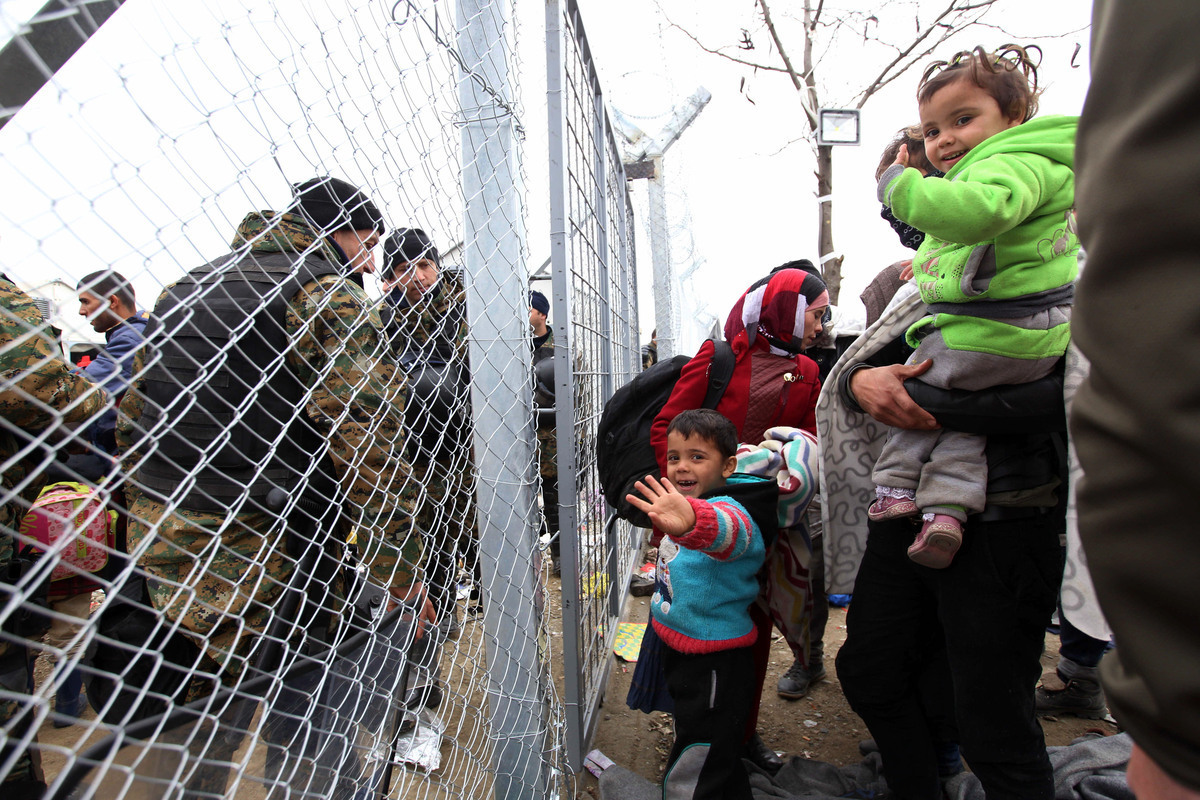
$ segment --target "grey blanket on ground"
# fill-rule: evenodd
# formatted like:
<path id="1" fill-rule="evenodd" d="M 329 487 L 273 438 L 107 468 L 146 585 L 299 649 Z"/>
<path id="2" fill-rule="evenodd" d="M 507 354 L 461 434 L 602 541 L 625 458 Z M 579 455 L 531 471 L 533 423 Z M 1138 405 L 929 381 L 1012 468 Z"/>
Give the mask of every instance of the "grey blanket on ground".
<path id="1" fill-rule="evenodd" d="M 758 800 L 839 800 L 843 798 L 883 798 L 888 796 L 878 753 L 870 753 L 859 765 L 844 767 L 793 757 L 774 777 L 746 762 L 754 797 Z M 1113 736 L 1081 738 L 1068 746 L 1046 748 L 1054 771 L 1056 800 L 1135 800 L 1126 783 L 1125 770 L 1133 745 L 1127 733 Z M 604 771 L 599 778 L 601 800 L 657 800 L 662 796 L 660 787 L 620 766 L 613 766 Z M 986 800 L 983 788 L 976 777 L 965 771 L 949 781 L 944 787 L 950 800 Z"/>

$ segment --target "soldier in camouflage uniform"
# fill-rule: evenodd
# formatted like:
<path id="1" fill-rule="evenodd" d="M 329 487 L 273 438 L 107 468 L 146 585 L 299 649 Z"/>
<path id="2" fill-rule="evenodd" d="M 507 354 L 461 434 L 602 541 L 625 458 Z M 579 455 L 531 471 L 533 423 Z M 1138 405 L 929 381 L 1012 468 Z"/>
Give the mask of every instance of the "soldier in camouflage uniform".
<path id="1" fill-rule="evenodd" d="M 30 442 L 61 434 L 63 426 L 76 425 L 98 415 L 109 405 L 106 394 L 60 359 L 61 353 L 41 332 L 43 321 L 41 311 L 6 277 L 0 274 L 0 412 L 4 419 L 0 435 L 0 595 L 11 595 L 15 583 L 18 592 L 27 593 L 30 588 L 14 574 L 14 536 L 20 520 L 42 488 L 46 458 L 37 459 L 45 451 Z M 0 749 L 0 771 L 6 800 L 41 797 L 44 789 L 38 755 L 30 750 L 39 722 L 31 704 L 14 699 L 0 699 L 0 720 L 4 727 L 4 739 Z M 26 647 L 0 639 L 0 685 L 9 696 L 26 693 L 30 674 Z M 2 619 L 5 633 L 17 633 L 19 607 Z"/>
<path id="2" fill-rule="evenodd" d="M 361 288 L 361 273 L 371 271 L 383 220 L 373 203 L 345 181 L 324 177 L 296 185 L 295 213 L 251 212 L 238 227 L 230 254 L 191 272 L 161 295 L 135 366 L 135 378 L 122 403 L 117 435 L 128 474 L 129 547 L 132 551 L 151 540 L 138 562 L 147 574 L 151 603 L 202 647 L 204 659 L 197 669 L 232 681 L 246 669 L 294 574 L 297 560 L 283 520 L 265 504 L 271 485 L 314 501 L 310 506 L 334 510 L 342 542 L 353 531 L 370 582 L 388 589 L 395 601 L 412 603 L 420 622 L 434 619 L 420 579 L 421 541 L 414 522 L 419 490 L 403 457 L 403 382 L 394 365 L 383 359 L 382 322 Z M 188 787 L 222 791 L 225 777 L 220 770 L 191 782 Z M 226 305 L 249 286 L 262 300 L 248 311 Z M 212 329 L 220 321 L 257 333 L 231 342 L 229 333 Z M 324 613 L 336 607 L 334 587 L 316 587 Z M 212 429 L 226 407 L 235 409 L 226 431 Z M 196 368 L 196 362 L 211 356 L 211 369 Z M 294 583 L 319 581 L 313 575 L 301 574 Z M 261 391 L 260 378 L 270 383 L 271 393 Z M 283 352 L 271 353 L 265 339 Z M 328 512 L 317 524 L 329 525 Z"/>
<path id="3" fill-rule="evenodd" d="M 531 290 L 529 316 L 532 331 L 533 361 L 535 376 L 535 400 L 537 404 L 537 435 L 544 518 L 547 530 L 552 537 L 550 548 L 553 574 L 560 574 L 559 508 L 556 423 L 552 410 L 554 406 L 553 356 L 554 350 L 553 328 L 546 323 L 550 308 L 548 299 L 540 292 Z M 540 370 L 538 365 L 546 362 Z"/>
<path id="4" fill-rule="evenodd" d="M 409 402 L 410 450 L 416 472 L 424 487 L 417 519 L 427 536 L 427 586 L 443 636 L 457 635 L 456 575 L 459 556 L 474 570 L 478 564 L 470 417 L 468 342 L 465 289 L 458 273 L 442 271 L 438 251 L 422 229 L 399 229 L 384 241 L 383 287 L 387 293 L 382 306 L 393 356 L 409 377 Z M 440 699 L 438 680 L 440 652 L 435 646 L 427 656 L 428 673 L 415 679 L 431 686 L 423 695 L 427 705 L 436 706 Z"/>

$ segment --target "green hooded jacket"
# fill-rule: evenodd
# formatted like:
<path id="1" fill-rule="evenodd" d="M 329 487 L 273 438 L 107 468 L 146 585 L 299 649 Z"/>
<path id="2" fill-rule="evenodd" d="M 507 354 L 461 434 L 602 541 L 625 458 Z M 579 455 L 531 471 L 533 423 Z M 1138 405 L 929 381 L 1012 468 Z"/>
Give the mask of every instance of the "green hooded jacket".
<path id="1" fill-rule="evenodd" d="M 917 169 L 892 166 L 880 177 L 879 196 L 897 218 L 927 234 L 912 263 L 922 298 L 927 304 L 963 304 L 984 301 L 1011 301 L 1068 286 L 1077 278 L 1079 242 L 1073 224 L 1074 186 L 1074 146 L 1077 117 L 1051 116 L 1032 120 L 994 135 L 970 150 L 943 178 L 925 178 Z M 1032 360 L 1064 354 L 1070 337 L 1067 323 L 1045 330 L 1031 330 L 966 312 L 934 314 L 909 330 L 910 344 L 919 328 L 931 324 L 939 328 L 948 347 Z"/>

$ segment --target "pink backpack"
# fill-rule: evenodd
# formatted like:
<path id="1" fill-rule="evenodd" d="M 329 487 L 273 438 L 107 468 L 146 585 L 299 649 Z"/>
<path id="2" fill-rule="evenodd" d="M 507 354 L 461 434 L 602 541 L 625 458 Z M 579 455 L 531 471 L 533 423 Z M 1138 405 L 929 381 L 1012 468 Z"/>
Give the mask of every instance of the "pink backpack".
<path id="1" fill-rule="evenodd" d="M 80 576 L 80 572 L 95 573 L 108 564 L 109 552 L 113 545 L 117 513 L 106 508 L 107 494 L 77 482 L 64 481 L 46 485 L 21 521 L 20 532 L 22 536 L 37 542 L 35 549 L 41 552 L 50 552 L 62 547 L 51 575 L 51 582 Z M 60 545 L 64 538 L 69 540 L 65 546 Z"/>

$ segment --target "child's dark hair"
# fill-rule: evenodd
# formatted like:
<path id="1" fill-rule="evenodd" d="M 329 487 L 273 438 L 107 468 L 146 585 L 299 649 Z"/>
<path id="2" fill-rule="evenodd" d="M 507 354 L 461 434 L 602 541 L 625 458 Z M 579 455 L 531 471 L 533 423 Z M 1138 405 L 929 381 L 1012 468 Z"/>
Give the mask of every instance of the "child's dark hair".
<path id="1" fill-rule="evenodd" d="M 1023 46 L 1010 43 L 1003 45 L 995 52 L 989 52 L 980 46 L 956 54 L 948 61 L 936 61 L 927 68 L 918 86 L 918 104 L 924 104 L 939 90 L 959 80 L 968 80 L 983 89 L 995 99 L 1006 118 L 1026 122 L 1036 114 L 1040 93 L 1037 83 L 1037 70 L 1042 58 L 1042 50 L 1035 45 Z M 1033 50 L 1038 54 L 1036 64 L 1031 54 Z"/>
<path id="2" fill-rule="evenodd" d="M 895 161 L 901 145 L 907 145 L 908 155 L 908 165 L 917 169 L 927 176 L 932 173 L 941 175 L 929 161 L 925 151 L 924 138 L 919 126 L 907 126 L 898 130 L 883 152 L 875 176 L 877 182 L 882 175 Z"/>
<path id="3" fill-rule="evenodd" d="M 738 447 L 738 436 L 736 428 L 728 419 L 713 409 L 694 409 L 681 412 L 673 419 L 668 428 L 667 433 L 675 432 L 686 438 L 698 436 L 710 442 L 715 446 L 723 460 L 736 455 Z"/>

